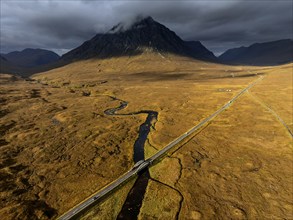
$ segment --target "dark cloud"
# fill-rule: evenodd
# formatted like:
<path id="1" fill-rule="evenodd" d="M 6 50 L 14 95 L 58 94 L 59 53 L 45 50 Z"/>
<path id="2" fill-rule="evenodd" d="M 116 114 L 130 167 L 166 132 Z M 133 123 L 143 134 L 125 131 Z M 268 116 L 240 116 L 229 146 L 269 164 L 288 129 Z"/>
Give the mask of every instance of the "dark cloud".
<path id="1" fill-rule="evenodd" d="M 111 1 L 79 0 L 11 0 L 1 0 L 1 52 L 8 52 L 14 50 L 20 50 L 29 47 L 35 48 L 37 47 L 55 50 L 60 53 L 66 52 L 92 37 L 97 33 L 107 31 L 114 25 L 121 21 L 130 22 L 138 15 L 151 16 L 174 31 L 185 40 L 199 40 L 210 49 L 218 54 L 229 48 L 238 46 L 247 45 L 254 43 L 287 38 L 292 38 L 292 10 L 293 4 L 291 0 L 245 0 L 228 0 L 192 1 Z"/>

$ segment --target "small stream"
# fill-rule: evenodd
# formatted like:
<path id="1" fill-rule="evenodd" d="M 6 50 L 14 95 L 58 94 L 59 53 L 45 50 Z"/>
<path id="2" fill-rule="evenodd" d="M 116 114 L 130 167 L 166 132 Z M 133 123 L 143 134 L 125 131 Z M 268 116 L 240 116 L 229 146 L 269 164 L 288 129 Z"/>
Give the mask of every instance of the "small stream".
<path id="1" fill-rule="evenodd" d="M 139 130 L 139 134 L 134 144 L 134 151 L 133 158 L 134 164 L 141 160 L 145 160 L 144 150 L 144 146 L 151 128 L 153 125 L 151 123 L 157 121 L 158 112 L 149 110 L 145 110 L 137 112 L 124 114 L 117 114 L 117 111 L 121 110 L 127 107 L 128 102 L 118 99 L 115 97 L 109 96 L 113 100 L 120 101 L 120 106 L 113 108 L 105 110 L 104 112 L 106 115 L 127 116 L 142 114 L 147 114 L 147 117 L 144 123 L 140 125 Z M 117 219 L 137 219 L 144 197 L 150 175 L 148 169 L 144 172 L 139 174 L 139 175 L 131 190 L 130 191 L 118 216 Z"/>

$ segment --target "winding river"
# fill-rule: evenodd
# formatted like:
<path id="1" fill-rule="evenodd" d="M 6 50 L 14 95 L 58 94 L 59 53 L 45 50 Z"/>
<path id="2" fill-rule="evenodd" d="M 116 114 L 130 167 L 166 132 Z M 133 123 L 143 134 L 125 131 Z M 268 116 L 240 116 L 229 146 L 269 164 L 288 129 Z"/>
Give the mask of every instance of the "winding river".
<path id="1" fill-rule="evenodd" d="M 113 100 L 120 101 L 120 105 L 118 107 L 105 110 L 104 112 L 106 115 L 127 116 L 142 114 L 147 114 L 147 117 L 144 123 L 140 125 L 139 134 L 134 144 L 134 149 L 133 158 L 134 164 L 142 160 L 145 160 L 144 150 L 144 146 L 151 128 L 157 120 L 158 112 L 149 110 L 145 110 L 137 112 L 122 114 L 117 113 L 118 111 L 123 109 L 127 107 L 128 102 L 124 101 L 112 96 L 108 96 Z M 130 191 L 118 216 L 117 219 L 137 219 L 142 203 L 148 183 L 150 176 L 149 171 L 147 170 L 139 175 L 135 183 Z"/>

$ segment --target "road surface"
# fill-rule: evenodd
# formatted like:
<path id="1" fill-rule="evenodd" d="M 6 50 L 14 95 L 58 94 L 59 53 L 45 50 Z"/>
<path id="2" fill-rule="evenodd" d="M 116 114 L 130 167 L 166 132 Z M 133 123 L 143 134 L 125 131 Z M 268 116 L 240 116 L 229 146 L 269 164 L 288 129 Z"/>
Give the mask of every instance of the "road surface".
<path id="1" fill-rule="evenodd" d="M 144 161 L 140 161 L 129 171 L 113 182 L 80 203 L 66 213 L 59 217 L 60 220 L 67 220 L 71 219 L 75 217 L 87 208 L 102 198 L 106 195 L 126 182 L 135 176 L 140 172 L 144 170 L 164 155 L 175 146 L 183 140 L 191 135 L 222 112 L 228 108 L 231 104 L 247 91 L 251 88 L 259 81 L 263 79 L 263 75 L 242 90 L 235 96 L 223 106 L 211 115 L 203 120 L 199 123 L 170 143 L 151 157 Z"/>

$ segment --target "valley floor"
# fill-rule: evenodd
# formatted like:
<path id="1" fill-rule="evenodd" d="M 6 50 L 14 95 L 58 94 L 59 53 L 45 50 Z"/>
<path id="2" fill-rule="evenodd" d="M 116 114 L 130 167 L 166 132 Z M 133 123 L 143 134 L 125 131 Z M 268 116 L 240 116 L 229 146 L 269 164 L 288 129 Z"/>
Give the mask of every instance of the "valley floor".
<path id="1" fill-rule="evenodd" d="M 90 62 L 86 64 L 79 63 L 34 76 L 34 81 L 27 81 L 4 74 L 0 75 L 0 106 L 0 150 L 1 154 L 0 215 L 7 219 L 50 219 L 59 216 L 130 169 L 134 164 L 132 159 L 134 142 L 137 138 L 139 126 L 145 121 L 146 115 L 116 116 L 104 115 L 105 110 L 119 106 L 119 101 L 110 98 L 115 97 L 128 102 L 127 108 L 119 111 L 120 114 L 145 110 L 152 110 L 158 112 L 158 119 L 153 124 L 145 146 L 145 157 L 149 157 L 221 107 L 242 89 L 261 75 L 265 78 L 243 95 L 228 109 L 218 116 L 191 138 L 180 145 L 160 162 L 150 169 L 150 177 L 138 219 L 222 219 L 228 216 L 233 219 L 293 219 L 293 198 L 292 113 L 292 64 L 275 67 L 233 67 L 209 64 L 200 62 L 195 65 L 186 61 L 184 69 L 180 70 L 167 65 L 161 72 L 139 72 L 136 66 L 119 69 L 103 69 L 109 63 Z M 133 184 L 133 180 L 109 196 L 105 200 L 88 211 L 82 218 L 87 219 L 115 219 L 119 213 L 127 195 Z M 86 66 L 78 69 L 75 65 Z"/>

